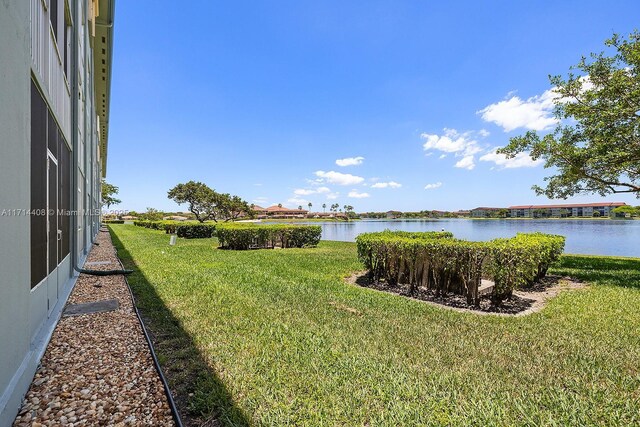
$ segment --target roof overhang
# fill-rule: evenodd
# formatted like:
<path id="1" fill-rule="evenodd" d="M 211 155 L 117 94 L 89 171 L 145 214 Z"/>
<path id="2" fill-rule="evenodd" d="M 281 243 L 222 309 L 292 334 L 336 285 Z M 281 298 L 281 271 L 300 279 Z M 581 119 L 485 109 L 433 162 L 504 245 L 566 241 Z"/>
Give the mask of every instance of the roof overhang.
<path id="1" fill-rule="evenodd" d="M 95 35 L 93 47 L 94 53 L 93 57 L 94 63 L 94 78 L 96 101 L 96 108 L 99 119 L 100 155 L 102 164 L 102 177 L 106 176 L 108 140 L 110 96 L 112 63 L 113 37 L 113 29 L 115 9 L 115 0 L 102 0 L 94 2 L 97 4 L 98 12 L 95 24 Z"/>

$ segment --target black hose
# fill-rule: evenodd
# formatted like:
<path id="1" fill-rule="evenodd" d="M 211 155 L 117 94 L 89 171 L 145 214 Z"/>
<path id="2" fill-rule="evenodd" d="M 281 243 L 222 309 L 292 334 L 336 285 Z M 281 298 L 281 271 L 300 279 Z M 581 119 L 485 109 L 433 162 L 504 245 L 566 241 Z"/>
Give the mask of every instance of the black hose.
<path id="1" fill-rule="evenodd" d="M 132 290 L 126 276 L 124 278 L 132 303 L 134 311 L 141 326 L 142 331 L 149 348 L 153 361 L 154 365 L 163 385 L 164 391 L 167 397 L 174 421 L 178 427 L 183 427 L 183 424 L 165 376 L 164 375 L 156 354 L 150 337 L 138 310 Z M 116 252 L 116 257 L 123 271 L 132 271 L 130 270 L 124 270 L 124 266 L 117 254 L 117 249 Z"/>
<path id="2" fill-rule="evenodd" d="M 77 265 L 74 265 L 74 270 L 80 273 L 90 275 L 98 276 L 119 275 L 119 274 L 126 275 L 130 274 L 135 271 L 127 269 L 117 270 L 90 270 L 82 268 L 77 267 Z M 109 232 L 109 230 L 100 229 L 99 231 L 104 232 Z M 95 245 L 99 246 L 99 242 L 91 242 Z"/>
<path id="3" fill-rule="evenodd" d="M 133 270 L 128 270 L 124 269 L 120 270 L 89 270 L 81 268 L 74 266 L 74 270 L 80 273 L 85 274 L 97 276 L 120 275 L 126 275 L 130 274 L 134 272 Z"/>

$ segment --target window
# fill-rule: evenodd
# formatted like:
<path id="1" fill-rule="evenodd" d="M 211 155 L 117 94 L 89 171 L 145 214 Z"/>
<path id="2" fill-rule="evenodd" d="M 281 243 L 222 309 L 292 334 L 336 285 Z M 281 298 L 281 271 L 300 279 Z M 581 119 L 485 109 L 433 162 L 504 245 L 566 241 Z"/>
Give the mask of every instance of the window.
<path id="1" fill-rule="evenodd" d="M 58 0 L 49 0 L 49 7 L 51 27 L 52 27 L 53 31 L 56 41 L 58 40 Z"/>
<path id="2" fill-rule="evenodd" d="M 32 214 L 30 218 L 31 238 L 30 246 L 31 252 L 31 288 L 35 287 L 40 281 L 46 277 L 47 269 L 47 220 L 46 216 L 47 202 L 47 110 L 45 102 L 33 81 L 31 85 L 31 205 Z"/>
<path id="3" fill-rule="evenodd" d="M 70 55 L 70 51 L 71 45 L 70 44 L 72 27 L 72 23 L 71 14 L 68 1 L 64 1 L 64 22 L 63 35 L 62 58 L 63 70 L 66 77 L 69 78 L 70 67 L 71 65 Z"/>
<path id="4" fill-rule="evenodd" d="M 57 123 L 35 83 L 31 81 L 31 212 L 30 219 L 31 239 L 30 243 L 31 265 L 31 289 L 39 284 L 48 274 L 52 272 L 69 253 L 71 232 L 70 228 L 71 190 L 71 152 Z"/>

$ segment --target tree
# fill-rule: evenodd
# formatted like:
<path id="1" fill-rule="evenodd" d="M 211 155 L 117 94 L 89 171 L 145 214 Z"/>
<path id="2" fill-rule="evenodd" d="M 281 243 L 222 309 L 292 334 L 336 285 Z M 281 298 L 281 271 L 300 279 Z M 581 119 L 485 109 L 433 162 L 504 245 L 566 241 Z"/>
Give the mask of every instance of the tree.
<path id="1" fill-rule="evenodd" d="M 151 207 L 147 207 L 147 208 L 146 212 L 140 215 L 140 219 L 148 220 L 152 221 L 161 220 L 163 216 L 163 212 Z"/>
<path id="2" fill-rule="evenodd" d="M 323 206 L 323 212 L 327 213 L 326 212 L 326 205 L 327 207 L 326 203 L 323 203 L 322 208 Z"/>
<path id="3" fill-rule="evenodd" d="M 312 207 L 313 206 L 311 202 L 310 203 L 309 201 L 308 206 L 310 212 Z"/>
<path id="4" fill-rule="evenodd" d="M 282 208 L 282 203 L 279 203 L 277 206 L 280 208 Z"/>
<path id="5" fill-rule="evenodd" d="M 196 219 L 200 222 L 213 219 L 216 222 L 223 212 L 224 196 L 200 182 L 190 181 L 184 184 L 178 184 L 168 192 L 168 197 L 172 200 L 179 204 L 188 203 L 188 210 L 195 215 Z"/>
<path id="6" fill-rule="evenodd" d="M 112 205 L 121 203 L 121 200 L 114 197 L 119 192 L 119 188 L 117 186 L 107 183 L 104 177 L 101 181 L 101 196 L 103 205 L 106 205 L 108 209 Z"/>
<path id="7" fill-rule="evenodd" d="M 635 207 L 627 205 L 623 205 L 615 208 L 611 211 L 617 216 L 625 216 L 632 217 L 640 215 L 640 206 Z"/>
<path id="8" fill-rule="evenodd" d="M 235 220 L 241 216 L 246 215 L 250 217 L 254 217 L 253 206 L 255 205 L 250 205 L 238 196 L 234 195 L 232 196 L 228 194 L 221 194 L 219 200 L 219 207 L 222 215 L 221 216 L 225 218 L 225 222 Z"/>
<path id="9" fill-rule="evenodd" d="M 615 54 L 606 57 L 604 53 L 591 54 L 589 58 L 584 57 L 570 70 L 577 70 L 581 76 L 570 71 L 566 80 L 559 76 L 549 77 L 556 93 L 554 115 L 559 123 L 553 132 L 542 137 L 533 131 L 511 139 L 508 145 L 497 151 L 511 158 L 528 151 L 533 160 L 543 159 L 545 168 L 556 168 L 557 174 L 545 178 L 546 187 L 532 186 L 535 192 L 551 198 L 565 198 L 582 193 L 595 193 L 602 196 L 615 193 L 631 193 L 640 197 L 640 34 L 636 29 L 626 40 L 615 34 L 605 42 L 606 47 L 615 48 Z"/>

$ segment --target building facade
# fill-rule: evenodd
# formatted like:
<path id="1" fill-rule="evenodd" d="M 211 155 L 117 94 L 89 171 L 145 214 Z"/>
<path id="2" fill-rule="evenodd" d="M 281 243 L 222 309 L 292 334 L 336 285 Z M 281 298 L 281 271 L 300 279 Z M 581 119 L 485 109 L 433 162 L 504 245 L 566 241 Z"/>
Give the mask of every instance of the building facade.
<path id="1" fill-rule="evenodd" d="M 11 425 L 14 419 L 77 277 L 74 268 L 82 265 L 98 232 L 100 205 L 100 182 L 106 171 L 114 0 L 7 0 L 0 5 L 0 426 Z"/>
<path id="2" fill-rule="evenodd" d="M 500 213 L 506 211 L 506 208 L 484 207 L 477 207 L 470 211 L 472 218 L 478 218 L 499 217 Z"/>
<path id="3" fill-rule="evenodd" d="M 615 208 L 626 205 L 624 202 L 601 202 L 599 203 L 577 204 L 530 205 L 516 206 L 510 206 L 509 209 L 513 218 L 560 218 L 583 217 L 608 217 L 612 216 L 612 212 Z"/>

